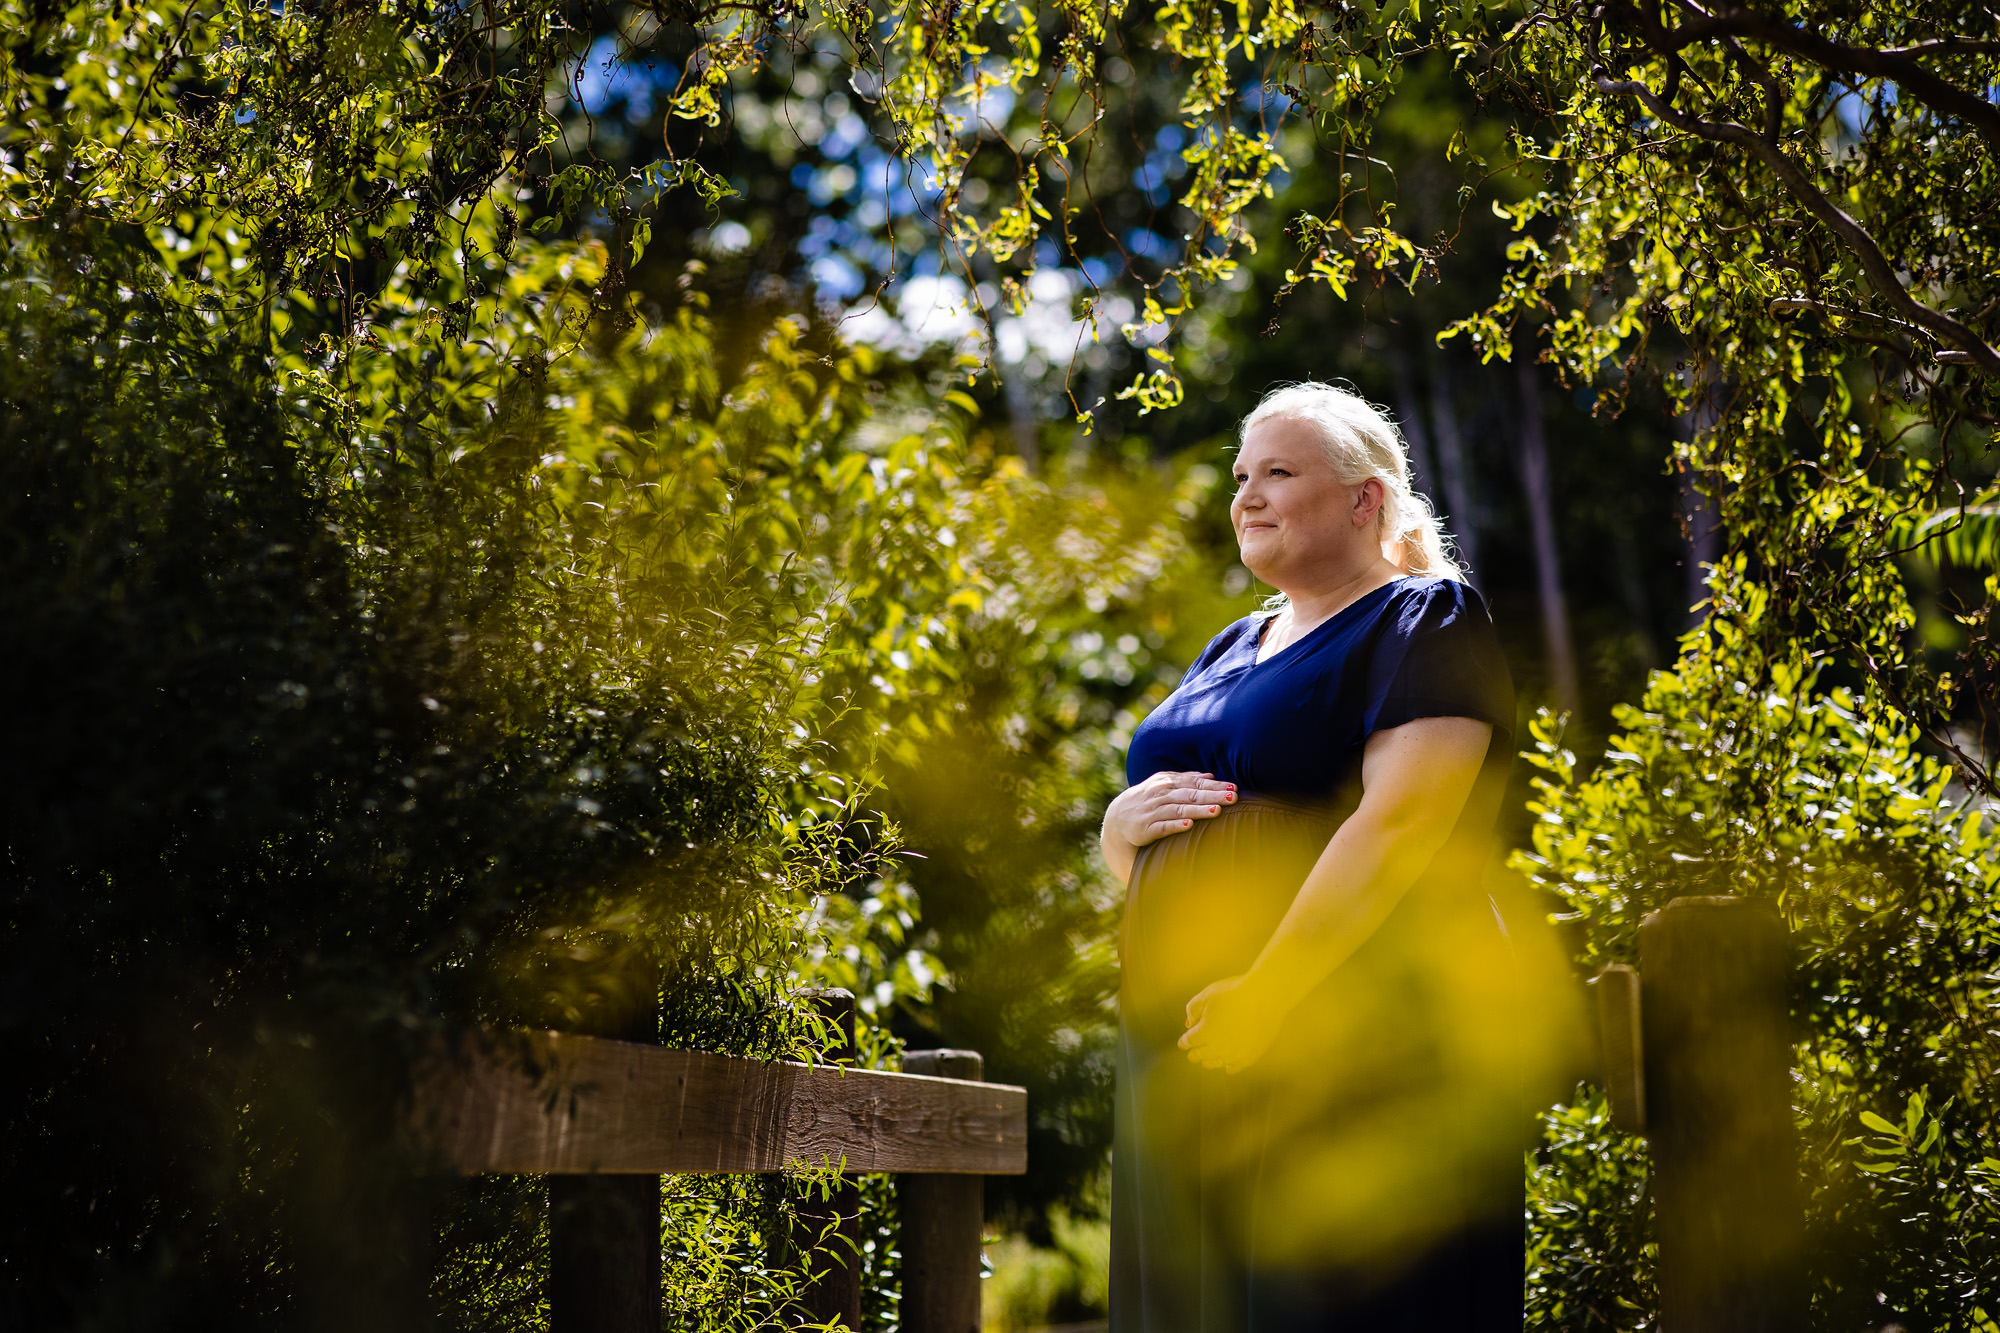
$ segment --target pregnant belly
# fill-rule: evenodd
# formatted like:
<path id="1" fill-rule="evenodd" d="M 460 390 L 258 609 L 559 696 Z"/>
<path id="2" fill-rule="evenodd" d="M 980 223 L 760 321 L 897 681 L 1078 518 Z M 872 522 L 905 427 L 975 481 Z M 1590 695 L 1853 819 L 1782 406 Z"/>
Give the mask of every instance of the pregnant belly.
<path id="1" fill-rule="evenodd" d="M 1121 936 L 1121 1004 L 1127 1026 L 1158 1037 L 1179 1036 L 1186 1002 L 1205 985 L 1248 969 L 1268 940 L 1339 824 L 1333 815 L 1265 797 L 1245 796 L 1215 817 L 1140 849 L 1132 874 Z"/>
<path id="2" fill-rule="evenodd" d="M 1533 937 L 1510 938 L 1475 864 L 1436 864 L 1400 898 L 1381 926 L 1285 1017 L 1271 1049 L 1248 1070 L 1228 1075 L 1194 1071 L 1174 1045 L 1184 1029 L 1184 1006 L 1204 985 L 1246 970 L 1262 950 L 1338 826 L 1337 818 L 1254 797 L 1142 851 L 1134 866 L 1122 934 L 1121 1051 L 1134 1132 L 1211 1180 L 1258 1182 L 1257 1213 L 1284 1225 L 1258 1234 L 1257 1244 L 1366 1258 L 1373 1248 L 1422 1245 L 1492 1206 L 1518 1215 L 1524 1082 L 1537 1086 L 1569 1059 L 1548 1022 L 1572 988 L 1560 952 L 1551 952 L 1526 975 L 1516 945 L 1534 952 Z"/>

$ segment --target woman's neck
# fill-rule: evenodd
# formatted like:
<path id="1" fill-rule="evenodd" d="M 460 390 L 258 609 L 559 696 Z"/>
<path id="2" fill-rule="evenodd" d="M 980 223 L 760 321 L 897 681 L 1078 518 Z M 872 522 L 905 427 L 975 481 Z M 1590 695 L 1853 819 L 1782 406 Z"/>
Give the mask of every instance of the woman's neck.
<path id="1" fill-rule="evenodd" d="M 1401 576 L 1403 572 L 1385 558 L 1379 559 L 1333 582 L 1298 588 L 1279 587 L 1288 600 L 1294 631 L 1315 625 L 1334 615 L 1363 596 Z"/>

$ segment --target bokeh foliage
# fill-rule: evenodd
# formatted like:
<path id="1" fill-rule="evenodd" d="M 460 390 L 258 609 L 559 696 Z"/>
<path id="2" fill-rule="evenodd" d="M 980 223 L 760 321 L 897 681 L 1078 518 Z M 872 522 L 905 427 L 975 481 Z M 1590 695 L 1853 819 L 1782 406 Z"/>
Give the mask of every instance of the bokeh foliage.
<path id="1" fill-rule="evenodd" d="M 773 485 L 768 499 L 748 484 L 730 522 L 691 459 L 677 494 L 646 480 L 640 448 L 568 452 L 552 401 L 610 388 L 584 351 L 558 369 L 413 345 L 383 327 L 340 397 L 274 372 L 264 349 L 167 302 L 129 301 L 134 277 L 114 241 L 53 295 L 24 262 L 8 281 L 6 460 L 10 731 L 7 1039 L 22 1096 L 9 1107 L 8 1303 L 26 1325 L 122 1316 L 107 1301 L 168 1324 L 239 1310 L 242 1321 L 375 1319 L 398 1267 L 427 1251 L 395 1218 L 421 1217 L 422 1165 L 394 1131 L 411 1063 L 439 1033 L 471 1024 L 616 1025 L 669 986 L 664 1036 L 716 1050 L 798 1052 L 811 1032 L 781 1001 L 802 979 L 806 899 L 871 873 L 893 841 L 886 830 L 847 827 L 847 798 L 824 764 L 848 676 L 827 618 L 838 573 L 775 547 L 793 501 L 829 497 L 808 459 L 775 476 L 793 422 L 824 407 L 791 358 L 784 329 L 726 402 L 695 323 L 659 340 L 647 367 L 685 384 L 677 445 Z M 850 512 L 842 529 L 876 575 L 893 557 Z"/>
<path id="2" fill-rule="evenodd" d="M 664 160 L 626 166 L 580 147 L 571 110 L 599 14 L 536 0 L 439 7 L 14 1 L 0 8 L 0 384 L 0 617 L 8 627 L 5 1041 L 22 1095 L 8 1104 L 5 1299 L 33 1323 L 369 1319 L 354 1273 L 421 1250 L 392 1225 L 417 1186 L 389 1131 L 411 1059 L 437 1031 L 483 1022 L 616 1023 L 669 973 L 673 1040 L 768 1055 L 811 1039 L 785 997 L 807 981 L 857 985 L 872 1015 L 979 1037 L 995 1076 L 1035 1082 L 1037 1156 L 1073 1164 L 1035 1188 L 1075 1198 L 1102 1139 L 1108 888 L 1081 849 L 1130 727 L 1225 608 L 1182 535 L 1214 477 L 1036 479 L 963 416 L 950 376 L 841 349 L 809 312 L 706 308 L 694 266 L 666 309 L 633 300 L 633 269 L 771 160 L 798 155 L 816 191 L 846 164 L 787 126 L 831 101 L 782 95 L 760 126 L 734 118 L 734 90 L 761 80 L 838 79 L 912 202 L 841 209 L 872 286 L 933 245 L 1004 313 L 1059 267 L 1108 344 L 1135 409 L 1179 406 L 1188 376 L 1226 379 L 1250 251 L 1282 252 L 1279 299 L 1427 290 L 1489 221 L 1408 208 L 1377 143 L 1406 93 L 1448 78 L 1471 105 L 1439 168 L 1516 233 L 1499 292 L 1465 294 L 1454 334 L 1486 358 L 1543 354 L 1601 406 L 1661 393 L 1693 427 L 1676 454 L 1727 533 L 1709 620 L 1596 774 L 1575 769 L 1555 741 L 1531 870 L 1583 913 L 1586 959 L 1622 956 L 1642 911 L 1693 882 L 1776 894 L 1810 945 L 1806 1113 L 1830 1322 L 1898 1312 L 1971 1328 L 1987 1255 L 1985 844 L 1919 736 L 1989 794 L 1993 373 L 1999 362 L 1992 14 L 1977 3 L 1694 7 L 1507 5 L 616 6 L 609 64 L 654 62 Z M 1539 1315 L 1553 1327 L 1637 1327 L 1647 1289 L 1638 1165 L 1588 1101 L 1555 1114 L 1536 1189 Z M 459 1254 L 517 1294 L 534 1202 L 498 1183 L 456 1198 Z M 688 1262 L 757 1269 L 771 1198 L 684 1190 Z M 925 919 L 868 798 L 932 853 L 941 907 Z M 1297 217 L 1266 203 L 1303 173 L 1326 178 Z M 937 952 L 977 959 L 925 1008 Z M 1120 392 L 1101 365 L 1071 407 Z M 755 1299 L 691 1318 L 762 1318 Z"/>

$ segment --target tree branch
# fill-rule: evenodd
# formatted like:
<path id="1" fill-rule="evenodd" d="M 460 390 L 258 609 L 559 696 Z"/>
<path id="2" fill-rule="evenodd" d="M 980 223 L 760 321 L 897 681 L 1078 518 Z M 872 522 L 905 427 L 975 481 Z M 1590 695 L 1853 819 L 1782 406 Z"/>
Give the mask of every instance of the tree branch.
<path id="1" fill-rule="evenodd" d="M 1935 345 L 1935 337 L 1929 331 L 1911 323 L 1857 308 L 1845 307 L 1814 299 L 1812 298 L 1774 298 L 1767 304 L 1771 313 L 1790 313 L 1811 312 L 1826 316 L 1885 326 L 1888 330 L 1901 333 L 1930 347 Z"/>
<path id="2" fill-rule="evenodd" d="M 1921 304 L 1905 288 L 1870 231 L 1815 186 L 1800 167 L 1776 143 L 1735 122 L 1713 121 L 1678 110 L 1642 81 L 1610 79 L 1600 65 L 1592 74 L 1600 92 L 1635 97 L 1660 119 L 1682 131 L 1712 142 L 1731 144 L 1743 149 L 1767 166 L 1783 186 L 1806 210 L 1843 240 L 1881 296 L 1910 321 L 1964 350 L 1967 362 L 1987 374 L 2000 378 L 2000 352 L 1985 342 L 1979 334 L 1961 322 Z"/>
<path id="3" fill-rule="evenodd" d="M 1714 39 L 1749 38 L 1808 59 L 1826 68 L 1892 80 L 1903 90 L 1932 109 L 1962 119 L 1982 137 L 1995 156 L 2000 158 L 2000 108 L 1929 70 L 1912 53 L 1925 48 L 1877 49 L 1840 43 L 1775 19 L 1741 10 L 1698 18 L 1664 31 L 1666 42 L 1661 53 L 1678 52 L 1690 45 Z M 2000 41 L 1983 41 L 1934 53 L 1947 54 L 2000 52 Z M 1932 43 L 1924 47 L 1935 48 L 1946 44 Z"/>
<path id="4" fill-rule="evenodd" d="M 2000 54 L 2000 39 L 1983 39 L 1956 36 L 1897 48 L 1886 48 L 1883 53 L 1892 56 L 1947 56 L 1967 54 Z"/>

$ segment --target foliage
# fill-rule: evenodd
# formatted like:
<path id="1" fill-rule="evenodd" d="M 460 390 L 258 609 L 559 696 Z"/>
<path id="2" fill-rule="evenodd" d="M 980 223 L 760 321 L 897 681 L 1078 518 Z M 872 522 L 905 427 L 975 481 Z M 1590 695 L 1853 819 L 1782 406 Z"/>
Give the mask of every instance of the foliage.
<path id="1" fill-rule="evenodd" d="M 1983 1267 L 1989 852 L 1918 733 L 1985 791 L 1994 580 L 1920 561 L 1984 559 L 1998 342 L 1992 17 L 1975 2 L 1719 10 L 1620 5 L 1147 6 L 618 6 L 610 48 L 579 51 L 568 8 L 533 0 L 449 6 L 15 4 L 0 37 L 0 587 L 14 812 L 5 841 L 5 1039 L 24 1094 L 9 1103 L 6 1300 L 38 1319 L 376 1319 L 352 1275 L 420 1251 L 397 1228 L 409 1177 L 388 1130 L 414 1054 L 442 1027 L 531 1021 L 618 1028 L 674 975 L 673 1039 L 751 1054 L 801 1050 L 812 1034 L 783 997 L 805 979 L 844 979 L 910 1030 L 974 1034 L 1001 1076 L 1039 1069 L 1037 1157 L 1067 1159 L 1072 1197 L 1101 1144 L 1108 887 L 1080 849 L 1117 745 L 1224 600 L 1179 535 L 1214 479 L 1036 481 L 952 416 L 949 379 L 890 367 L 754 303 L 707 313 L 699 270 L 676 265 L 667 299 L 634 300 L 635 268 L 787 153 L 839 225 L 786 242 L 885 281 L 923 244 L 960 268 L 994 347 L 1045 289 L 1129 359 L 1090 361 L 1079 416 L 1122 374 L 1142 412 L 1183 403 L 1188 373 L 1226 378 L 1234 344 L 1206 312 L 1232 311 L 1288 173 L 1326 177 L 1300 204 L 1274 299 L 1420 289 L 1482 233 L 1464 212 L 1486 202 L 1517 232 L 1497 295 L 1468 297 L 1454 332 L 1489 359 L 1545 337 L 1547 358 L 1608 409 L 1657 387 L 1694 427 L 1675 462 L 1719 510 L 1733 551 L 1714 573 L 1714 615 L 1596 773 L 1581 774 L 1550 732 L 1533 872 L 1584 914 L 1589 960 L 1621 956 L 1643 910 L 1688 887 L 1775 894 L 1809 945 L 1806 1115 L 1827 1320 L 1876 1318 L 1871 1293 L 1969 1327 Z M 1560 1112 L 1537 1188 L 1548 1272 L 1579 1275 L 1546 1317 L 1617 1322 L 1646 1290 L 1630 1155 L 1580 1159 L 1602 1124 Z M 1465 124 L 1444 140 L 1459 213 L 1416 205 L 1379 149 L 1403 98 L 1450 71 Z M 663 160 L 597 158 L 583 83 L 652 61 Z M 498 1188 L 456 1233 L 515 1276 L 533 1206 Z M 720 1185 L 678 1215 L 730 1211 L 705 1256 L 734 1262 L 757 1208 Z M 941 910 L 923 923 L 895 823 L 933 849 Z M 1854 1140 L 1921 1093 L 1906 1152 Z M 921 1012 L 937 951 L 975 959 Z M 1946 614 L 1920 620 L 1907 580 L 1931 580 Z M 855 164 L 892 189 L 875 215 Z M 895 821 L 860 813 L 880 782 Z"/>
<path id="2" fill-rule="evenodd" d="M 1651 1274 L 1654 1262 L 1647 1155 L 1644 1143 L 1613 1131 L 1602 1090 L 1583 1088 L 1575 1100 L 1543 1114 L 1543 1142 L 1530 1164 L 1528 1207 L 1530 1242 L 1524 1316 L 1527 1328 L 1576 1333 L 1654 1328 L 1658 1301 Z"/>
<path id="3" fill-rule="evenodd" d="M 1859 1118 L 1871 1132 L 1858 1145 L 1871 1160 L 1856 1162 L 1856 1169 L 1875 1177 L 1883 1209 L 1897 1217 L 1915 1285 L 1938 1293 L 1936 1309 L 1947 1310 L 1959 1327 L 1987 1328 L 1993 1325 L 1993 1284 L 2000 1262 L 1995 1242 L 2000 1233 L 2000 1216 L 1996 1216 L 1996 1186 L 2000 1184 L 2000 1160 L 1989 1155 L 1972 1163 L 1957 1155 L 1945 1141 L 1946 1123 L 1930 1113 L 1922 1091 L 1912 1093 L 1901 1117 L 1895 1120 L 1867 1111 Z"/>
<path id="4" fill-rule="evenodd" d="M 1052 1245 L 1040 1248 L 1018 1234 L 1004 1235 L 986 1247 L 993 1271 L 981 1285 L 983 1328 L 1003 1333 L 1052 1327 L 1090 1317 L 1102 1317 L 1108 1308 L 1110 1232 L 1108 1220 L 1077 1218 L 1059 1206 L 1050 1213 Z"/>
<path id="5" fill-rule="evenodd" d="M 1454 293 L 1449 332 L 1492 359 L 1532 343 L 1605 412 L 1657 389 L 1692 426 L 1675 465 L 1708 499 L 1783 631 L 1839 654 L 1867 676 L 1873 699 L 1899 710 L 1985 785 L 1979 742 L 1991 689 L 1985 589 L 1960 577 L 1933 591 L 1944 607 L 1921 625 L 1897 566 L 1912 547 L 1955 556 L 1980 547 L 1953 534 L 1988 527 L 1993 376 L 2000 371 L 1991 218 L 2000 131 L 1988 94 L 2000 57 L 1984 7 L 1794 3 L 1776 10 L 1701 12 L 1651 5 L 1309 6 L 1282 2 L 1232 11 L 1165 1 L 1142 8 L 956 6 L 946 14 L 752 6 L 669 17 L 644 4 L 622 6 L 593 52 L 606 71 L 654 69 L 644 126 L 660 125 L 670 161 L 685 166 L 708 149 L 676 128 L 722 121 L 724 82 L 745 108 L 743 139 L 833 203 L 842 220 L 795 243 L 836 300 L 899 275 L 904 256 L 934 246 L 993 333 L 1058 286 L 1077 317 L 1087 417 L 1109 364 L 1139 365 L 1123 392 L 1148 409 L 1182 402 L 1184 373 L 1203 379 L 1222 348 L 1242 352 L 1203 311 L 1242 311 L 1243 268 L 1281 219 L 1270 197 L 1294 174 L 1324 179 L 1325 190 L 1285 195 L 1295 251 L 1271 297 L 1276 315 L 1312 284 L 1343 298 L 1384 287 L 1417 291 L 1487 258 L 1479 217 L 1489 205 L 1517 232 L 1495 291 Z M 1469 102 L 1412 189 L 1393 125 L 1421 99 L 1436 106 L 1441 65 Z M 1438 166 L 1456 177 L 1456 209 L 1426 206 Z M 1108 338 L 1128 351 L 1106 361 L 1088 342 Z"/>
<path id="6" fill-rule="evenodd" d="M 1985 783 L 1983 761 L 1952 730 L 1987 707 L 1986 596 L 1966 589 L 1963 667 L 1946 672 L 1907 636 L 1915 618 L 1895 568 L 1908 521 L 1986 504 L 2000 334 L 1991 223 L 2000 127 L 1988 95 L 2000 56 L 1983 6 L 1792 4 L 1775 11 L 1699 11 L 1652 5 L 1483 4 L 1426 15 L 1417 5 L 1319 8 L 1282 1 L 1233 11 L 1164 0 L 1147 8 L 957 6 L 941 17 L 807 6 L 712 10 L 682 29 L 645 5 L 631 5 L 612 59 L 666 57 L 682 75 L 660 99 L 669 149 L 676 119 L 720 124 L 718 90 L 730 78 L 750 89 L 767 58 L 796 69 L 853 69 L 853 91 L 896 155 L 921 157 L 943 247 L 983 310 L 1023 312 L 1043 265 L 1085 275 L 1078 312 L 1095 338 L 1111 291 L 1134 312 L 1121 325 L 1145 366 L 1122 392 L 1150 411 L 1182 402 L 1181 362 L 1203 359 L 1201 303 L 1226 299 L 1279 181 L 1311 160 L 1334 160 L 1338 189 L 1288 222 L 1299 250 L 1275 299 L 1315 282 L 1337 294 L 1392 282 L 1413 289 L 1440 273 L 1467 232 L 1462 214 L 1427 237 L 1403 229 L 1399 184 L 1372 148 L 1399 90 L 1440 57 L 1510 122 L 1499 144 L 1471 119 L 1444 146 L 1461 171 L 1460 208 L 1487 197 L 1517 231 L 1510 274 L 1451 327 L 1491 359 L 1545 337 L 1545 357 L 1612 406 L 1655 379 L 1700 425 L 1681 462 L 1712 500 L 1785 631 L 1842 652 L 1870 677 L 1870 686 Z M 1130 170 L 1166 210 L 1138 229 L 1100 209 Z M 1143 141 L 1157 126 L 1162 153 L 1136 165 L 1118 138 Z M 1168 76 L 1149 92 L 1140 68 Z M 897 223 L 897 253 L 916 240 Z"/>
<path id="7" fill-rule="evenodd" d="M 1828 686 L 1797 644 L 1765 632 L 1763 604 L 1724 605 L 1675 673 L 1657 673 L 1641 704 L 1619 710 L 1620 732 L 1596 773 L 1581 773 L 1551 720 L 1537 725 L 1534 761 L 1542 770 L 1532 848 L 1516 864 L 1567 902 L 1584 932 L 1586 963 L 1635 962 L 1639 918 L 1678 895 L 1733 893 L 1774 898 L 1797 937 L 1798 1107 L 1804 1144 L 1816 1325 L 1833 1329 L 1916 1319 L 1935 1329 L 1982 1329 L 1994 1277 L 1985 1163 L 2000 1140 L 1991 1095 L 2000 862 L 1989 814 L 1954 786 L 1952 773 L 1893 714 L 1870 716 L 1850 689 Z M 1537 1244 L 1577 1274 L 1564 1293 L 1572 1308 L 1615 1310 L 1647 1276 L 1650 1262 L 1631 1240 L 1592 1241 L 1543 1207 Z M 1606 1216 L 1641 1208 L 1628 1175 L 1618 1171 L 1563 1187 Z M 1552 1145 L 1584 1139 L 1610 1163 L 1626 1154 L 1608 1125 L 1573 1108 L 1554 1119 Z M 1551 1313 L 1549 1327 L 1639 1327 L 1615 1322 L 1564 1324 Z"/>
<path id="8" fill-rule="evenodd" d="M 8 1043 L 26 1098 L 10 1107 L 9 1304 L 29 1324 L 78 1317 L 104 1301 L 137 1301 L 167 1323 L 227 1306 L 254 1323 L 303 1298 L 336 1317 L 384 1285 L 351 1279 L 411 1243 L 393 1227 L 362 1226 L 417 1178 L 391 1129 L 409 1063 L 440 1024 L 535 1022 L 592 1028 L 633 1010 L 658 972 L 716 1004 L 675 1007 L 667 1026 L 688 1044 L 765 1055 L 797 1050 L 810 1033 L 768 996 L 796 983 L 801 895 L 868 874 L 887 844 L 785 829 L 825 796 L 818 725 L 838 708 L 810 690 L 830 590 L 765 544 L 784 507 L 739 497 L 735 524 L 719 523 L 691 465 L 671 496 L 612 453 L 568 455 L 541 389 L 578 389 L 582 375 L 405 349 L 387 332 L 333 403 L 276 379 L 256 355 L 163 301 L 124 318 L 112 285 L 136 285 L 110 242 L 59 303 L 17 268 L 6 330 L 7 622 L 23 646 L 6 667 L 16 813 L 7 861 Z M 648 366 L 716 386 L 686 400 L 684 446 L 762 477 L 775 415 L 805 416 L 783 340 L 723 398 L 691 322 Z M 852 520 L 844 529 L 875 571 L 887 561 Z"/>
<path id="9" fill-rule="evenodd" d="M 524 226 L 507 133 L 534 124 L 550 16 L 508 10 L 506 39 L 459 13 L 242 14 L 233 34 L 191 9 L 175 24 L 29 14 L 9 29 L 4 350 L 5 586 L 13 811 L 6 860 L 7 1043 L 21 1096 L 10 1101 L 5 1309 L 37 1327 L 100 1319 L 394 1324 L 396 1292 L 421 1283 L 416 1217 L 437 1193 L 394 1130 L 412 1064 L 441 1029 L 522 1022 L 632 1032 L 665 981 L 663 1039 L 747 1055 L 801 1054 L 814 1031 L 785 999 L 802 982 L 861 982 L 871 1012 L 925 992 L 935 972 L 908 938 L 916 909 L 889 824 L 856 813 L 872 784 L 951 732 L 968 636 L 1041 635 L 1045 600 L 1101 612 L 1172 563 L 1174 510 L 1129 497 L 1130 567 L 1093 571 L 1105 498 L 1037 486 L 962 443 L 940 410 L 887 397 L 869 356 L 810 345 L 803 322 L 778 320 L 746 363 L 721 360 L 693 271 L 677 311 L 646 321 L 619 294 L 620 250 L 590 238 L 541 242 Z M 776 1317 L 794 1261 L 773 1239 L 789 1204 L 743 1182 L 670 1186 L 666 1242 L 694 1273 L 722 1264 L 742 1279 L 736 1301 L 685 1291 L 684 1319 L 731 1327 Z M 436 1297 L 470 1323 L 534 1324 L 538 1194 L 490 1181 L 449 1198 Z M 870 1181 L 878 1302 L 894 1298 L 886 1184 Z M 982 678 L 1074 722 L 1078 712 L 992 660 Z M 1037 555 L 1018 543 L 1069 534 L 1084 544 Z M 871 1026 L 867 1057 L 886 1060 L 895 1043 Z M 1080 1003 L 1102 1013 L 1102 964 Z"/>
<path id="10" fill-rule="evenodd" d="M 1614 5 L 1589 22 L 1555 13 L 1517 33 L 1515 68 L 1533 77 L 1552 128 L 1533 150 L 1547 164 L 1549 187 L 1514 212 L 1522 233 L 1514 282 L 1493 314 L 1463 326 L 1496 349 L 1506 340 L 1498 320 L 1547 313 L 1551 358 L 1586 379 L 1616 356 L 1636 375 L 1650 330 L 1670 330 L 1687 351 L 1677 393 L 1709 419 L 1684 452 L 1744 561 L 1724 565 L 1724 576 L 1765 590 L 1771 630 L 1835 652 L 1864 677 L 1874 700 L 1895 708 L 1955 758 L 1970 780 L 1990 789 L 1979 747 L 1954 728 L 1983 727 L 1990 689 L 1984 626 L 1992 593 L 1959 588 L 1961 669 L 1945 672 L 1925 651 L 1897 565 L 1909 521 L 1979 503 L 1991 475 L 1996 314 L 1990 209 L 2000 150 L 1993 110 L 1981 91 L 1994 81 L 1990 15 L 1978 6 L 1797 7 L 1786 15 L 1733 11 L 1705 19 Z M 1957 524 L 1946 521 L 1924 535 L 1941 543 Z"/>
<path id="11" fill-rule="evenodd" d="M 1166 0 L 1150 8 L 957 6 L 942 14 L 827 6 L 619 7 L 611 46 L 570 51 L 552 10 L 525 1 L 470 12 L 244 11 L 237 25 L 104 23 L 63 76 L 67 101 L 89 117 L 126 85 L 109 68 L 146 69 L 131 129 L 66 173 L 26 133 L 16 178 L 26 192 L 131 221 L 164 219 L 188 201 L 232 208 L 283 197 L 296 213 L 367 231 L 370 244 L 352 248 L 319 222 L 204 231 L 204 248 L 314 296 L 321 326 L 372 301 L 381 279 L 335 257 L 406 264 L 438 321 L 464 328 L 516 232 L 518 199 L 485 198 L 503 173 L 559 214 L 586 208 L 610 241 L 594 303 L 613 310 L 651 236 L 650 206 L 683 185 L 711 204 L 736 185 L 708 164 L 735 90 L 768 69 L 849 81 L 838 138 L 880 130 L 877 178 L 914 155 L 926 164 L 909 208 L 855 209 L 848 231 L 889 229 L 891 273 L 935 204 L 941 243 L 986 305 L 1023 310 L 1043 264 L 1130 287 L 1128 332 L 1149 367 L 1125 390 L 1150 408 L 1180 401 L 1175 330 L 1255 245 L 1259 209 L 1290 164 L 1323 150 L 1343 165 L 1325 210 L 1293 219 L 1293 282 L 1416 284 L 1439 271 L 1464 228 L 1444 226 L 1429 240 L 1398 231 L 1396 185 L 1369 158 L 1376 125 L 1416 66 L 1442 56 L 1516 124 L 1497 151 L 1477 132 L 1450 139 L 1468 205 L 1488 183 L 1521 236 L 1496 303 L 1457 325 L 1488 356 L 1511 356 L 1516 334 L 1546 324 L 1550 359 L 1615 402 L 1658 369 L 1647 357 L 1655 332 L 1682 351 L 1668 390 L 1712 419 L 1685 452 L 1788 631 L 1846 653 L 1873 686 L 1979 778 L 1983 764 L 1951 728 L 1984 707 L 1984 596 L 1966 603 L 1965 666 L 1947 673 L 1907 639 L 1914 617 L 1895 571 L 1900 519 L 1981 503 L 1992 417 L 1990 200 L 1999 130 L 1986 97 L 1996 53 L 1978 5 L 1827 7 L 1693 17 L 1647 7 L 1477 6 L 1433 14 L 1405 5 L 1326 11 L 1284 2 L 1232 13 Z M 666 62 L 644 81 L 670 155 L 623 171 L 583 152 L 541 100 L 556 79 L 616 81 L 625 65 Z M 1160 140 L 1157 226 L 1083 228 L 1086 203 L 1133 165 L 1108 133 L 1148 134 L 1161 88 L 1175 91 Z M 10 65 L 23 114 L 47 99 L 47 72 Z M 1140 92 L 1139 51 L 1156 49 L 1171 79 Z M 483 243 L 463 244 L 485 209 L 495 210 Z M 766 100 L 753 138 L 784 120 Z M 824 143 L 829 101 L 809 110 Z M 350 170 L 372 183 L 338 199 Z"/>

